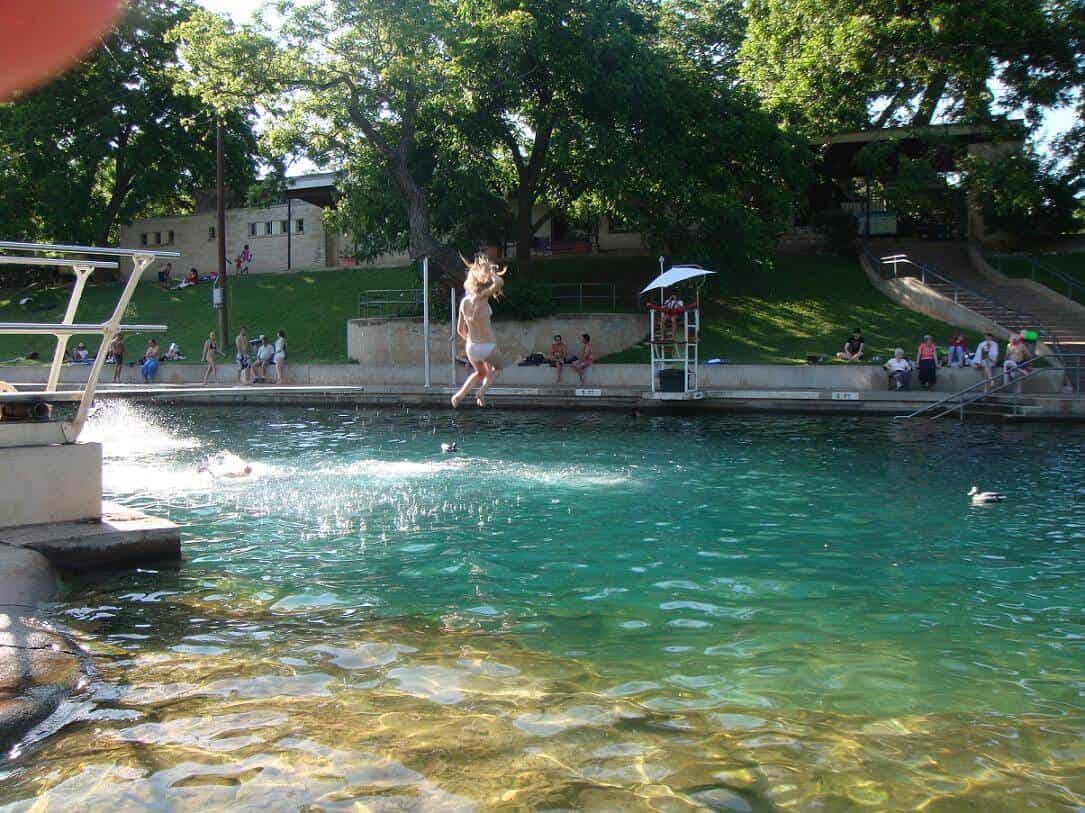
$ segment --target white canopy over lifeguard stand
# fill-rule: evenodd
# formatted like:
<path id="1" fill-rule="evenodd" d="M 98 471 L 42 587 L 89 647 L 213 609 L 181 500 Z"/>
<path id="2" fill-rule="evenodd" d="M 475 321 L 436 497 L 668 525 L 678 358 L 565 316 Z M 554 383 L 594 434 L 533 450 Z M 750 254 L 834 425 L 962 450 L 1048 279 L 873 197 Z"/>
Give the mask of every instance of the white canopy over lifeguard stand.
<path id="1" fill-rule="evenodd" d="M 660 306 L 650 308 L 650 367 L 652 398 L 659 400 L 695 400 L 703 398 L 698 379 L 700 323 L 700 289 L 705 277 L 715 273 L 696 265 L 682 265 L 673 267 L 662 273 L 642 290 L 642 294 L 656 289 L 660 290 Z M 664 289 L 690 279 L 699 280 L 695 301 L 673 311 L 663 311 Z M 674 385 L 673 379 L 678 379 L 679 387 Z"/>

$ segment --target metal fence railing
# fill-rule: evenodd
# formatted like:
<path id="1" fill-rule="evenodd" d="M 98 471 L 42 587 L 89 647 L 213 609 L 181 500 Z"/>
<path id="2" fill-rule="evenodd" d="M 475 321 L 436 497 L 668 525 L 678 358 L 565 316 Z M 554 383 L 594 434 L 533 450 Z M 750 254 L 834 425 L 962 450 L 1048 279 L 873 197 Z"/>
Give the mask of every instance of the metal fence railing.
<path id="1" fill-rule="evenodd" d="M 374 289 L 361 292 L 358 297 L 358 317 L 363 318 L 396 317 L 421 317 L 423 312 L 423 289 Z M 431 291 L 431 302 L 437 301 L 438 292 Z"/>
<path id="2" fill-rule="evenodd" d="M 421 288 L 406 289 L 374 289 L 360 292 L 358 296 L 358 318 L 419 317 L 423 313 L 423 292 Z M 589 310 L 616 310 L 619 297 L 615 283 L 551 283 L 545 285 L 559 310 L 582 312 Z M 430 302 L 443 301 L 448 296 L 433 289 L 430 295 Z"/>
<path id="3" fill-rule="evenodd" d="M 552 298 L 559 308 L 571 308 L 575 307 L 578 312 L 585 312 L 585 306 L 608 307 L 616 310 L 618 297 L 616 287 L 613 283 L 550 283 L 545 286 L 551 293 Z"/>
<path id="4" fill-rule="evenodd" d="M 1085 283 L 1064 272 L 1052 267 L 1040 258 L 1033 255 L 1001 253 L 985 253 L 984 258 L 1000 272 L 1008 276 L 1015 277 L 1025 276 L 1079 303 L 1085 304 Z"/>

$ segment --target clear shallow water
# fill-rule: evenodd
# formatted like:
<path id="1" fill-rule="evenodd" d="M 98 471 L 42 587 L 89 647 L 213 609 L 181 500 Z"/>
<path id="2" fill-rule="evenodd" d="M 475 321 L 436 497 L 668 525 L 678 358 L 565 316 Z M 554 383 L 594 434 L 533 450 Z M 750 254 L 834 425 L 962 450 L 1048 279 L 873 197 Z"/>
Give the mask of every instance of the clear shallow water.
<path id="1" fill-rule="evenodd" d="M 89 428 L 106 447 L 106 488 L 114 497 L 186 524 L 186 563 L 178 570 L 126 573 L 74 586 L 60 612 L 96 659 L 99 674 L 51 728 L 0 770 L 0 810 L 360 810 L 1080 810 L 1085 809 L 1085 614 L 1085 432 L 1047 427 L 896 427 L 883 420 L 723 417 L 689 419 L 567 414 L 199 410 L 143 411 L 117 404 Z M 254 462 L 255 480 L 214 483 L 194 470 L 204 456 L 228 449 Z M 963 495 L 972 483 L 1022 496 L 1024 504 L 972 507 Z M 440 442 L 457 439 L 461 455 L 441 456 Z"/>

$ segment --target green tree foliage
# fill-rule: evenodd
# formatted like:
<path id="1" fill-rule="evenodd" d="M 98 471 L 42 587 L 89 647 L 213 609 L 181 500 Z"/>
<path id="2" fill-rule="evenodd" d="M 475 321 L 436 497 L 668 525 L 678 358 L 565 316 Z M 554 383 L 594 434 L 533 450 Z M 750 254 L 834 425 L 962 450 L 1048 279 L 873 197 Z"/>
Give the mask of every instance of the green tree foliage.
<path id="1" fill-rule="evenodd" d="M 753 0 L 748 5 L 748 33 L 741 51 L 741 73 L 756 88 L 770 110 L 778 111 L 789 125 L 810 134 L 876 126 L 929 124 L 936 114 L 952 121 L 989 122 L 998 109 L 1023 110 L 1034 125 L 1042 116 L 1042 107 L 1070 101 L 1083 81 L 1083 14 L 1081 5 L 1073 0 Z"/>
<path id="2" fill-rule="evenodd" d="M 1080 204 L 1076 196 L 1081 184 L 1068 178 L 1065 169 L 1061 169 L 1052 161 L 1043 161 L 1031 151 L 994 158 L 973 157 L 969 161 L 970 184 L 983 216 L 986 228 L 1014 248 L 1020 247 L 1081 228 L 1077 215 Z"/>
<path id="3" fill-rule="evenodd" d="M 681 12 L 630 5 L 628 0 L 392 0 L 332 0 L 302 5 L 283 0 L 265 23 L 236 28 L 212 14 L 198 14 L 177 29 L 194 89 L 207 98 L 259 104 L 272 114 L 267 140 L 279 154 L 303 150 L 316 162 L 340 169 L 340 201 L 328 220 L 353 235 L 361 258 L 406 246 L 413 258 L 429 254 L 449 275 L 458 273 L 458 255 L 511 231 L 518 244 L 519 274 L 529 275 L 532 235 L 555 210 L 585 222 L 610 211 L 642 223 L 650 239 L 684 254 L 712 245 L 718 257 L 725 244 L 730 256 L 763 255 L 789 214 L 799 162 L 797 146 L 758 107 L 754 96 L 719 78 L 729 71 L 717 55 L 736 48 L 733 30 L 725 47 L 713 41 L 725 26 L 718 15 L 693 19 L 710 5 L 690 2 Z M 676 30 L 681 25 L 702 32 L 701 44 L 691 45 Z"/>
<path id="4" fill-rule="evenodd" d="M 103 244 L 116 239 L 118 225 L 145 214 L 172 211 L 191 205 L 193 191 L 213 185 L 215 176 L 215 120 L 197 98 L 175 88 L 176 47 L 165 40 L 164 33 L 190 15 L 190 5 L 172 0 L 135 0 L 119 25 L 90 56 L 49 84 L 0 107 L 0 232 L 10 239 Z M 226 147 L 229 184 L 242 191 L 252 178 L 255 142 L 244 114 L 231 111 L 226 117 Z"/>

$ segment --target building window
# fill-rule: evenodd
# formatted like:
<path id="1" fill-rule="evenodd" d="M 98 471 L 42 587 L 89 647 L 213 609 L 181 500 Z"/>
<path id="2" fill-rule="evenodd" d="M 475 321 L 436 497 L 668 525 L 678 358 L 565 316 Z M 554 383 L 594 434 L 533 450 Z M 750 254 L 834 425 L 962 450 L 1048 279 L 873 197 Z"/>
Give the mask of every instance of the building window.
<path id="1" fill-rule="evenodd" d="M 216 229 L 215 225 L 208 228 L 208 241 L 214 241 L 216 237 Z"/>
<path id="2" fill-rule="evenodd" d="M 265 235 L 270 236 L 274 234 L 273 227 L 273 221 L 267 221 L 265 224 Z"/>
<path id="3" fill-rule="evenodd" d="M 301 234 L 304 233 L 304 219 L 296 219 L 295 224 L 295 233 Z"/>
<path id="4" fill-rule="evenodd" d="M 162 241 L 162 236 L 161 232 L 154 232 L 154 245 L 161 245 Z"/>
<path id="5" fill-rule="evenodd" d="M 249 234 L 251 238 L 257 236 L 257 231 L 258 223 L 249 223 Z"/>
<path id="6" fill-rule="evenodd" d="M 148 246 L 148 233 L 142 233 L 140 238 L 140 242 L 141 246 Z"/>
<path id="7" fill-rule="evenodd" d="M 169 230 L 168 233 L 168 244 L 173 245 L 175 238 L 175 234 L 173 230 Z"/>
<path id="8" fill-rule="evenodd" d="M 289 229 L 289 220 L 281 220 L 279 223 L 279 234 L 287 234 Z"/>

